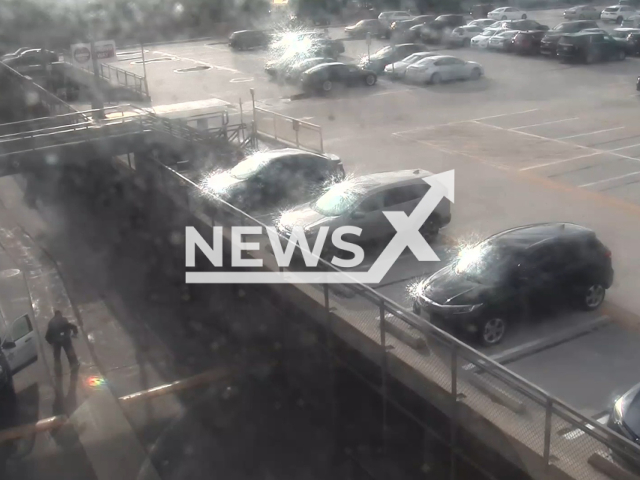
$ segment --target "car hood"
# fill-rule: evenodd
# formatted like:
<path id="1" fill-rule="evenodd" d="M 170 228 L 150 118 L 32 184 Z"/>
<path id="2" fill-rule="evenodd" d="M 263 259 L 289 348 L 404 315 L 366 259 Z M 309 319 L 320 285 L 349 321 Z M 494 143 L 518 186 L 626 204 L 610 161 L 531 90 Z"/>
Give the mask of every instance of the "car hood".
<path id="1" fill-rule="evenodd" d="M 633 432 L 635 436 L 640 438 L 640 383 L 624 394 L 620 400 L 623 404 L 622 410 L 622 420 L 629 430 Z"/>
<path id="2" fill-rule="evenodd" d="M 207 191 L 220 198 L 226 201 L 229 201 L 236 198 L 240 192 L 244 190 L 246 183 L 245 181 L 236 178 L 230 175 L 229 171 L 225 171 L 213 175 L 207 178 L 204 184 Z"/>
<path id="3" fill-rule="evenodd" d="M 313 229 L 329 222 L 336 217 L 328 217 L 318 212 L 312 208 L 312 204 L 311 202 L 299 206 L 282 214 L 277 224 L 279 228 L 284 231 L 291 231 L 292 227 L 299 226 L 308 229 L 313 228 Z"/>
<path id="4" fill-rule="evenodd" d="M 442 305 L 465 305 L 481 303 L 484 296 L 492 287 L 484 285 L 471 281 L 463 275 L 456 274 L 453 265 L 450 265 L 437 272 L 426 280 L 423 285 L 422 295 L 435 302 Z"/>

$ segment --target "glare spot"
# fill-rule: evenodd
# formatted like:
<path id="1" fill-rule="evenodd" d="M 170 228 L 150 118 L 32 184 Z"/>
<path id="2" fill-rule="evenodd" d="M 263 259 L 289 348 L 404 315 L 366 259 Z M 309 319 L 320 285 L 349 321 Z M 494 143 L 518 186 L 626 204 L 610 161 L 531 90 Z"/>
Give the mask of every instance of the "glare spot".
<path id="1" fill-rule="evenodd" d="M 59 159 L 57 155 L 53 153 L 47 153 L 45 156 L 45 162 L 49 165 L 54 165 L 58 163 Z"/>
<path id="2" fill-rule="evenodd" d="M 27 105 L 27 106 L 31 107 L 39 104 L 40 103 L 40 99 L 38 94 L 34 92 L 30 91 L 29 91 L 25 93 L 25 101 Z"/>

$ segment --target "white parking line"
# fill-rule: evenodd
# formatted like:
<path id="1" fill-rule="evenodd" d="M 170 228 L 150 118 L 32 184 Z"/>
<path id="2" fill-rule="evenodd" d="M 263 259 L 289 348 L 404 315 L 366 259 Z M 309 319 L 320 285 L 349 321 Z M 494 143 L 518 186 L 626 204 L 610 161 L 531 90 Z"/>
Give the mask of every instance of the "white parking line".
<path id="1" fill-rule="evenodd" d="M 564 122 L 576 120 L 580 117 L 571 117 L 573 118 L 569 118 L 540 123 L 522 126 L 509 129 L 509 130 L 513 130 L 517 131 L 523 129 L 530 128 L 547 125 Z"/>
<path id="2" fill-rule="evenodd" d="M 573 135 L 563 137 L 559 137 L 558 140 L 563 140 L 580 137 L 583 136 L 593 135 L 601 133 L 613 131 L 623 129 L 627 127 L 622 126 L 620 127 L 616 127 L 608 129 L 601 130 L 590 132 Z"/>
<path id="3" fill-rule="evenodd" d="M 602 152 L 595 152 L 589 154 L 572 157 L 567 159 L 563 159 L 545 163 L 527 167 L 520 169 L 520 171 L 525 171 L 544 167 L 563 163 L 584 158 L 585 158 L 602 154 Z"/>
<path id="4" fill-rule="evenodd" d="M 631 176 L 640 174 L 640 171 L 636 171 L 634 172 L 633 172 L 618 176 L 605 179 L 585 184 L 578 186 L 581 188 L 587 187 L 599 184 L 624 178 Z"/>
<path id="5" fill-rule="evenodd" d="M 629 146 L 621 147 L 610 150 L 611 151 L 613 152 L 622 150 L 636 147 L 640 146 L 640 144 L 634 144 Z"/>
<path id="6" fill-rule="evenodd" d="M 210 64 L 206 62 L 176 55 L 173 55 L 165 52 L 159 51 L 154 51 L 153 53 L 169 56 L 175 57 L 181 60 L 188 61 L 214 69 L 226 71 L 237 74 L 242 73 L 238 70 L 228 67 L 218 65 Z"/>
<path id="7" fill-rule="evenodd" d="M 485 120 L 502 117 L 506 116 L 515 115 L 533 112 L 540 110 L 536 108 L 537 109 L 533 109 L 516 112 L 511 113 L 507 113 L 496 115 L 478 118 L 471 120 L 472 121 L 476 121 Z"/>
<path id="8" fill-rule="evenodd" d="M 409 92 L 410 91 L 414 90 L 415 89 L 411 89 L 407 88 L 408 89 L 404 89 L 392 90 L 386 91 L 373 94 L 370 96 L 380 96 L 392 94 Z"/>
<path id="9" fill-rule="evenodd" d="M 563 435 L 564 438 L 568 440 L 573 440 L 585 434 L 585 432 L 581 429 L 575 429 Z M 599 423 L 606 426 L 609 417 L 608 413 L 594 420 Z M 584 426 L 592 431 L 594 427 L 591 424 L 587 424 Z"/>

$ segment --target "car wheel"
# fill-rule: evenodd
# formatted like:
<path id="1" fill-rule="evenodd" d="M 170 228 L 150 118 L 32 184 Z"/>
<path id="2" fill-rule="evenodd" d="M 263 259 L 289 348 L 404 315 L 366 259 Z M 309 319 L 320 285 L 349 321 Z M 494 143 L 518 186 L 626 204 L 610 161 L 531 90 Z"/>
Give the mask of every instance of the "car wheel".
<path id="1" fill-rule="evenodd" d="M 621 16 L 617 18 L 616 21 L 617 24 L 621 24 L 623 20 L 623 16 L 622 18 Z"/>
<path id="2" fill-rule="evenodd" d="M 504 20 L 502 21 L 507 20 L 507 16 L 502 16 L 501 20 Z"/>
<path id="3" fill-rule="evenodd" d="M 432 74 L 432 75 L 429 82 L 430 83 L 434 85 L 440 84 L 442 80 L 440 74 L 436 72 L 437 73 Z"/>
<path id="4" fill-rule="evenodd" d="M 506 332 L 507 324 L 504 318 L 496 316 L 492 316 L 480 323 L 478 332 L 479 334 L 479 339 L 482 345 L 487 347 L 499 344 L 503 339 Z"/>
<path id="5" fill-rule="evenodd" d="M 585 310 L 594 310 L 598 308 L 603 303 L 605 296 L 606 291 L 604 287 L 600 284 L 594 284 L 585 289 L 583 294 L 582 301 L 582 305 Z"/>
<path id="6" fill-rule="evenodd" d="M 478 80 L 481 76 L 481 72 L 479 68 L 473 68 L 469 76 L 469 79 L 472 80 Z"/>
<path id="7" fill-rule="evenodd" d="M 377 79 L 375 75 L 371 74 L 370 74 L 365 77 L 365 82 L 367 86 L 372 86 L 376 84 Z"/>
<path id="8" fill-rule="evenodd" d="M 624 61 L 626 58 L 626 53 L 624 50 L 620 50 L 617 54 L 616 56 L 616 60 L 620 61 Z"/>
<path id="9" fill-rule="evenodd" d="M 420 234 L 426 239 L 433 239 L 438 235 L 439 231 L 438 221 L 435 221 L 431 219 L 428 219 L 419 230 Z"/>
<path id="10" fill-rule="evenodd" d="M 331 81 L 329 80 L 327 80 L 323 82 L 322 86 L 322 90 L 325 92 L 329 92 L 332 90 L 333 86 Z"/>
<path id="11" fill-rule="evenodd" d="M 525 14 L 523 14 L 521 18 L 521 19 L 525 20 L 523 19 L 527 19 L 527 15 Z"/>
<path id="12" fill-rule="evenodd" d="M 463 40 L 462 46 L 466 48 L 470 47 L 470 39 L 466 38 Z"/>

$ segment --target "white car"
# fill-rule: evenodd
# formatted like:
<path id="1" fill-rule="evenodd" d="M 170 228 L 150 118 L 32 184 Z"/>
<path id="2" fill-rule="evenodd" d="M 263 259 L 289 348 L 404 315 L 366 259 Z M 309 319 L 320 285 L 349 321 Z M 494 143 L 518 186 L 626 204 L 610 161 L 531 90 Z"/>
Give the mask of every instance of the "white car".
<path id="1" fill-rule="evenodd" d="M 438 53 L 430 52 L 417 52 L 407 57 L 402 60 L 386 66 L 384 70 L 385 74 L 392 78 L 404 78 L 406 70 L 408 66 L 417 62 L 425 58 L 431 57 L 440 55 Z"/>
<path id="2" fill-rule="evenodd" d="M 492 19 L 477 19 L 468 23 L 468 26 L 478 26 L 484 28 L 482 29 L 487 28 L 491 26 L 495 23 L 497 23 Z"/>
<path id="3" fill-rule="evenodd" d="M 632 28 L 639 28 L 640 26 L 640 15 L 633 15 L 625 19 L 624 18 L 622 22 L 620 25 L 621 27 Z"/>
<path id="4" fill-rule="evenodd" d="M 615 5 L 606 8 L 602 10 L 601 15 L 601 20 L 605 21 L 612 21 L 616 23 L 621 24 L 624 20 L 628 19 L 633 16 L 638 15 L 638 12 L 633 7 L 622 5 Z"/>
<path id="5" fill-rule="evenodd" d="M 472 38 L 480 34 L 484 31 L 483 27 L 476 25 L 467 25 L 465 26 L 457 27 L 452 31 L 447 40 L 447 44 L 455 46 L 462 46 L 466 47 L 470 45 Z"/>
<path id="6" fill-rule="evenodd" d="M 520 32 L 517 30 L 509 30 L 504 32 L 493 35 L 489 40 L 487 48 L 493 50 L 506 51 L 510 49 L 511 45 L 511 40 Z"/>
<path id="7" fill-rule="evenodd" d="M 489 42 L 490 38 L 496 34 L 501 33 L 508 30 L 501 28 L 488 28 L 483 31 L 482 34 L 476 36 L 471 39 L 470 46 L 473 48 L 482 48 L 484 49 L 488 47 Z"/>
<path id="8" fill-rule="evenodd" d="M 522 11 L 517 8 L 513 7 L 502 7 L 494 10 L 488 13 L 487 16 L 489 19 L 500 20 L 509 20 L 526 19 L 527 17 L 526 12 Z"/>
<path id="9" fill-rule="evenodd" d="M 443 81 L 469 79 L 476 80 L 480 78 L 484 72 L 482 66 L 476 62 L 466 61 L 460 59 L 452 56 L 436 56 L 423 59 L 407 67 L 405 75 L 406 80 L 412 82 L 437 84 Z"/>
<path id="10" fill-rule="evenodd" d="M 386 11 L 379 14 L 378 19 L 385 28 L 389 29 L 394 22 L 402 20 L 408 20 L 414 17 L 409 12 L 403 11 Z"/>

